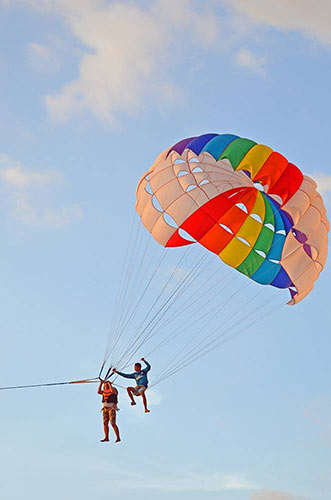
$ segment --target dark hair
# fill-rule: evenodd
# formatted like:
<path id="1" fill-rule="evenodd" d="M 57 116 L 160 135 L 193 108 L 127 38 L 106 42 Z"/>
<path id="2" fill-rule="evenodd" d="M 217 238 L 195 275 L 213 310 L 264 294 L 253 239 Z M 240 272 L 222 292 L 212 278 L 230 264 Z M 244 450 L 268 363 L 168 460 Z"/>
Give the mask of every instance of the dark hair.
<path id="1" fill-rule="evenodd" d="M 140 364 L 142 363 L 137 362 L 139 363 L 135 363 L 135 369 L 136 367 L 140 370 L 142 365 Z"/>

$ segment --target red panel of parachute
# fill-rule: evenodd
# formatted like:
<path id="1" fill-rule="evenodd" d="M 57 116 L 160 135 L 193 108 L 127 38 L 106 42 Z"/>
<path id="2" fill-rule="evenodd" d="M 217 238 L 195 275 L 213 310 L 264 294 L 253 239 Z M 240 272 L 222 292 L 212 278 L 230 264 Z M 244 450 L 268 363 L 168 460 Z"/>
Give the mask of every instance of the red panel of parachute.
<path id="1" fill-rule="evenodd" d="M 272 152 L 263 165 L 252 180 L 258 180 L 263 185 L 268 185 L 270 189 L 270 187 L 276 184 L 276 183 L 281 176 L 285 170 L 288 164 L 288 160 L 284 156 L 277 152 Z"/>
<path id="2" fill-rule="evenodd" d="M 283 173 L 275 184 L 269 188 L 268 194 L 274 194 L 279 195 L 282 199 L 284 204 L 291 198 L 298 189 L 302 183 L 303 179 L 303 175 L 299 168 L 292 163 L 288 163 L 287 167 Z"/>
<path id="3" fill-rule="evenodd" d="M 219 254 L 228 244 L 244 222 L 249 213 L 253 207 L 258 191 L 254 188 L 243 188 L 239 189 L 233 189 L 221 194 L 209 201 L 197 210 L 180 226 L 185 231 L 198 242 L 214 253 Z M 166 247 L 187 244 L 177 232 L 167 242 Z M 248 213 L 237 206 L 239 203 L 245 205 Z M 219 225 L 221 224 L 227 226 L 233 234 Z"/>

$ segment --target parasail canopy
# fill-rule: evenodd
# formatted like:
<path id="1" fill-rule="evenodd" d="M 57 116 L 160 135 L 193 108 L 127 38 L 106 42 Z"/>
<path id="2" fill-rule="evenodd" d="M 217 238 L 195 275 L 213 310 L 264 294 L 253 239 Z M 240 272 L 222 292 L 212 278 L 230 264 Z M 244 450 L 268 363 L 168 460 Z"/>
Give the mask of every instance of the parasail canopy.
<path id="1" fill-rule="evenodd" d="M 284 156 L 267 146 L 230 134 L 206 134 L 182 140 L 160 154 L 150 169 L 141 177 L 137 189 L 136 209 L 143 223 L 157 241 L 166 248 L 188 245 L 197 242 L 220 257 L 224 262 L 258 283 L 289 290 L 292 299 L 287 304 L 295 305 L 309 294 L 326 262 L 329 225 L 324 204 L 313 179 L 303 174 L 298 167 L 288 161 Z"/>

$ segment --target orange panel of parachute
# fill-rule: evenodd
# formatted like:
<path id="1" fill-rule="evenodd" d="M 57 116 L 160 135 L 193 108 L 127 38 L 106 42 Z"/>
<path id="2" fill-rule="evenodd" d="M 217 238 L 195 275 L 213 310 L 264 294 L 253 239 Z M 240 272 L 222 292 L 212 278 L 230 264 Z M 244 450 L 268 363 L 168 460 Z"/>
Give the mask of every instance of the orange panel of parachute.
<path id="1" fill-rule="evenodd" d="M 148 171 L 143 175 L 138 183 L 136 209 L 144 225 L 161 245 L 168 247 L 188 245 L 195 241 L 217 255 L 226 263 L 258 283 L 288 289 L 292 297 L 288 304 L 294 305 L 308 295 L 326 262 L 329 225 L 323 201 L 317 190 L 316 183 L 280 154 L 268 147 L 231 134 L 205 134 L 183 140 L 162 152 Z"/>

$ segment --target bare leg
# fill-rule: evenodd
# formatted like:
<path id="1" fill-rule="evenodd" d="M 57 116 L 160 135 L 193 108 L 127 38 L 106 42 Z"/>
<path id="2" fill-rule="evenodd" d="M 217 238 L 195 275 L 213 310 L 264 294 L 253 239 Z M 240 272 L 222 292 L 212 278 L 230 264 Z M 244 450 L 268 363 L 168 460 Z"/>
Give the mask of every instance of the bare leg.
<path id="1" fill-rule="evenodd" d="M 104 428 L 105 438 L 100 441 L 103 442 L 108 442 L 109 440 L 109 422 L 107 418 L 107 421 L 104 417 Z"/>
<path id="2" fill-rule="evenodd" d="M 117 427 L 116 423 L 113 423 L 111 424 L 116 436 L 116 441 L 114 442 L 119 442 L 121 441 L 119 431 L 118 425 Z"/>
<path id="3" fill-rule="evenodd" d="M 133 397 L 133 394 L 135 390 L 133 387 L 128 387 L 127 390 L 127 392 L 129 396 L 131 401 L 131 406 L 136 405 L 136 403 Z"/>
<path id="4" fill-rule="evenodd" d="M 144 407 L 145 409 L 145 413 L 147 413 L 151 411 L 149 410 L 148 410 L 147 406 L 147 402 L 144 390 L 141 394 L 143 402 Z"/>

